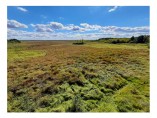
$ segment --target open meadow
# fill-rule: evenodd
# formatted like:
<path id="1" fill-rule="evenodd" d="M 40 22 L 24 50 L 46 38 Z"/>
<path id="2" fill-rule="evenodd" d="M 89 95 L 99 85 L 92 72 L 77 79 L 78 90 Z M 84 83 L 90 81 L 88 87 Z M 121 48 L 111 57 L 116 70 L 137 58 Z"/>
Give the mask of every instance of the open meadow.
<path id="1" fill-rule="evenodd" d="M 137 44 L 133 43 L 121 44 L 112 44 L 94 41 L 86 41 L 84 45 L 74 45 L 72 41 L 61 41 L 57 40 L 55 41 L 21 41 L 21 43 L 8 43 L 8 66 L 7 64 L 8 72 L 8 112 L 149 112 L 149 49 L 147 44 Z"/>

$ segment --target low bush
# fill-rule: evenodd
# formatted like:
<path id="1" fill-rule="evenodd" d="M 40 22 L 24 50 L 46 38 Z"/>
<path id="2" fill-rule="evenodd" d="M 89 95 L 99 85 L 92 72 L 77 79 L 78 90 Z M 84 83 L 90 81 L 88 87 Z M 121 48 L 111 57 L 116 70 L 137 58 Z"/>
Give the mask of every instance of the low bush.
<path id="1" fill-rule="evenodd" d="M 22 42 L 17 39 L 8 39 L 8 42 L 11 43 L 20 43 Z"/>

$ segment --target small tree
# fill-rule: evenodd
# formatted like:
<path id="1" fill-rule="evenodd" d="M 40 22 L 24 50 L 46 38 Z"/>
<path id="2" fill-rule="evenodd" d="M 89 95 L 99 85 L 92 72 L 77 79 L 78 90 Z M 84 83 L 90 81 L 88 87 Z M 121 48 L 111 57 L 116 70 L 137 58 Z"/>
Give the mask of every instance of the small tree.
<path id="1" fill-rule="evenodd" d="M 144 36 L 142 35 L 137 38 L 137 43 L 144 43 Z"/>
<path id="2" fill-rule="evenodd" d="M 132 43 L 135 42 L 135 37 L 133 35 L 130 39 L 131 44 Z"/>

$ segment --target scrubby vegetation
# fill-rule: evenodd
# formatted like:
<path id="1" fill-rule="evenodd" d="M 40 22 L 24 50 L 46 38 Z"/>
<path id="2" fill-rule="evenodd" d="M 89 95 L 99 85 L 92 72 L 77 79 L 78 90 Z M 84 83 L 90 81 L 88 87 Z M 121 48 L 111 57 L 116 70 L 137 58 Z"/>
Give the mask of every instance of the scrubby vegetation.
<path id="1" fill-rule="evenodd" d="M 84 40 L 82 39 L 83 40 L 78 40 L 73 43 L 75 45 L 81 45 L 85 44 Z"/>
<path id="2" fill-rule="evenodd" d="M 24 41 L 16 44 L 8 43 L 8 112 L 149 112 L 149 50 L 146 44 L 137 44 L 131 43 L 127 44 L 119 44 L 119 45 L 97 42 L 89 42 L 85 45 L 77 46 L 73 45 L 73 41 Z"/>
<path id="3" fill-rule="evenodd" d="M 129 43 L 130 39 L 128 38 L 101 38 L 97 40 L 100 42 L 109 43 L 113 44 L 122 43 Z"/>
<path id="4" fill-rule="evenodd" d="M 21 41 L 17 39 L 8 39 L 8 43 L 21 43 Z"/>
<path id="5" fill-rule="evenodd" d="M 101 38 L 97 40 L 100 42 L 109 43 L 113 44 L 124 43 L 149 43 L 150 37 L 149 35 L 141 35 L 137 37 L 132 36 L 131 38 Z"/>

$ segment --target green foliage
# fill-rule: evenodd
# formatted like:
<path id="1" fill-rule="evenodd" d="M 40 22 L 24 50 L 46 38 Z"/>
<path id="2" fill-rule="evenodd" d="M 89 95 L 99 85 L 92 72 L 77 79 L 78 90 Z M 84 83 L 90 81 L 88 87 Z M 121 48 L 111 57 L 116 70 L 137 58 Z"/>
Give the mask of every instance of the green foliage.
<path id="1" fill-rule="evenodd" d="M 106 96 L 102 98 L 100 102 L 98 102 L 97 107 L 96 107 L 91 111 L 94 112 L 117 112 L 117 108 L 115 102 L 114 104 L 114 99 L 110 96 Z"/>
<path id="2" fill-rule="evenodd" d="M 82 104 L 81 99 L 79 94 L 76 94 L 73 100 L 73 108 L 70 110 L 73 112 L 82 112 L 83 111 L 82 106 Z"/>

